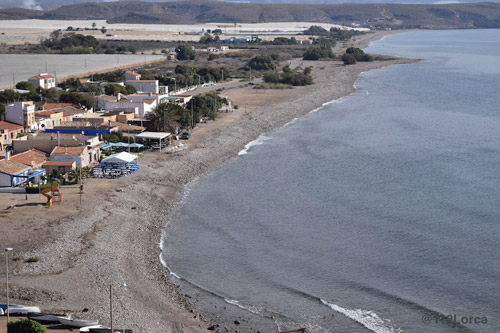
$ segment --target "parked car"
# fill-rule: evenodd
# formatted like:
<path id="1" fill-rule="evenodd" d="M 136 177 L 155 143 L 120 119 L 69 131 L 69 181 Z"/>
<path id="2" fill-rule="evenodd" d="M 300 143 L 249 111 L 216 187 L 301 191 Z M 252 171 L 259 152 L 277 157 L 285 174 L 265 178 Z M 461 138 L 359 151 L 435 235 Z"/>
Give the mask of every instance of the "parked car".
<path id="1" fill-rule="evenodd" d="M 186 132 L 185 132 L 181 134 L 180 138 L 184 140 L 188 140 L 190 137 L 191 136 L 190 133 Z"/>

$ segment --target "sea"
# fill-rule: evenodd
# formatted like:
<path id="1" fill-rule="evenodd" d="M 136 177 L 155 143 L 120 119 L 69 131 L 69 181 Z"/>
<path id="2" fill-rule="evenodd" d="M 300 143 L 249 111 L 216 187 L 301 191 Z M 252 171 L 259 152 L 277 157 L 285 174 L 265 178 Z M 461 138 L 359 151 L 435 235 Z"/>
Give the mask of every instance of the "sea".
<path id="1" fill-rule="evenodd" d="M 391 66 L 361 74 L 356 83 L 357 91 L 349 96 L 332 102 L 277 130 L 262 135 L 221 168 L 189 184 L 182 205 L 163 235 L 161 260 L 197 309 L 215 320 L 216 329 L 245 332 L 274 332 L 305 327 L 311 332 L 499 332 L 500 326 L 500 30 L 477 30 L 416 31 L 390 35 L 372 44 L 366 51 L 370 53 L 419 58 L 417 63 Z"/>

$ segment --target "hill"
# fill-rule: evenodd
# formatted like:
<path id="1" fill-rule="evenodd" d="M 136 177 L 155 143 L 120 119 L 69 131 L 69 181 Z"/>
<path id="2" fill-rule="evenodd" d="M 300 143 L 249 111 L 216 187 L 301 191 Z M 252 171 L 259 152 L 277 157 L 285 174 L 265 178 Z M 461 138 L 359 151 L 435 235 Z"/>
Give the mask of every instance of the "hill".
<path id="1" fill-rule="evenodd" d="M 5 8 L 20 8 L 40 10 L 47 11 L 55 9 L 64 5 L 68 5 L 80 3 L 93 2 L 110 2 L 110 0 L 0 0 L 0 9 Z M 348 0 L 350 1 L 342 0 L 220 0 L 224 1 L 254 3 L 284 3 L 307 4 L 336 4 L 349 2 L 350 3 L 373 3 L 373 0 Z M 425 4 L 433 4 L 437 0 L 383 0 L 382 3 L 403 3 L 410 4 L 414 3 Z M 174 1 L 176 0 L 142 0 L 149 2 L 159 2 Z M 476 2 L 481 2 L 481 0 L 461 0 L 460 2 L 465 2 L 469 3 Z M 494 2 L 500 2 L 500 0 L 491 0 Z M 125 0 L 115 0 L 118 1 L 127 1 Z"/>
<path id="2" fill-rule="evenodd" d="M 122 1 L 120 2 L 98 2 L 67 5 L 47 12 L 18 10 L 16 18 L 35 18 L 61 20 L 106 20 L 110 23 L 179 24 L 206 23 L 211 22 L 238 23 L 289 22 L 293 21 L 350 24 L 356 23 L 364 26 L 382 28 L 500 28 L 500 3 L 471 3 L 432 5 L 420 4 L 317 4 L 313 5 L 291 4 L 240 3 L 213 1 L 181 1 L 156 3 L 133 1 Z M 5 17 L 13 18 L 13 14 L 0 9 L 0 18 Z"/>

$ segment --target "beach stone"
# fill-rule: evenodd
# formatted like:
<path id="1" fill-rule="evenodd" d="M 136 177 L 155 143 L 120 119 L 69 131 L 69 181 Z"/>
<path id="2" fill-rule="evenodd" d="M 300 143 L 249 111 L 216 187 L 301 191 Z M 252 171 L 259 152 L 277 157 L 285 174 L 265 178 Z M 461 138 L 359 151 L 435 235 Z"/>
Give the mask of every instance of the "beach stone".
<path id="1" fill-rule="evenodd" d="M 207 328 L 207 329 L 211 331 L 215 331 L 216 327 L 215 329 L 215 326 L 211 326 Z"/>
<path id="2" fill-rule="evenodd" d="M 242 323 L 238 320 L 236 320 L 235 319 L 234 324 L 239 325 Z"/>

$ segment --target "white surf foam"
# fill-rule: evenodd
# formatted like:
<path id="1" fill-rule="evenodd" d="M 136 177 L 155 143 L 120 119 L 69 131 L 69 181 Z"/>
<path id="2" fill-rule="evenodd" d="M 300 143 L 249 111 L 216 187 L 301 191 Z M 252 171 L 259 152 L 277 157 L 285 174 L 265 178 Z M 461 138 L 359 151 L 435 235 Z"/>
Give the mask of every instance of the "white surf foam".
<path id="1" fill-rule="evenodd" d="M 238 307 L 253 313 L 258 315 L 262 315 L 262 308 L 254 306 L 249 306 L 243 305 L 239 302 L 240 301 L 227 299 L 226 298 L 223 300 L 229 304 L 234 305 Z"/>
<path id="2" fill-rule="evenodd" d="M 258 138 L 253 141 L 244 146 L 246 147 L 238 153 L 239 156 L 247 154 L 250 148 L 254 146 L 262 145 L 265 141 L 269 140 L 270 138 L 263 135 L 260 135 Z"/>
<path id="3" fill-rule="evenodd" d="M 321 302 L 326 306 L 337 312 L 338 312 L 351 319 L 359 323 L 365 327 L 373 332 L 378 333 L 400 333 L 404 331 L 399 328 L 394 327 L 391 321 L 387 319 L 380 318 L 377 314 L 372 311 L 370 311 L 359 309 L 352 310 L 343 308 L 335 304 L 327 302 L 321 299 Z"/>
<path id="4" fill-rule="evenodd" d="M 163 231 L 162 233 L 159 244 L 161 251 L 159 255 L 159 259 L 162 265 L 162 266 L 166 268 L 169 274 L 178 279 L 181 279 L 179 275 L 178 275 L 169 268 L 167 264 L 163 259 L 162 256 L 163 250 L 164 236 Z"/>

